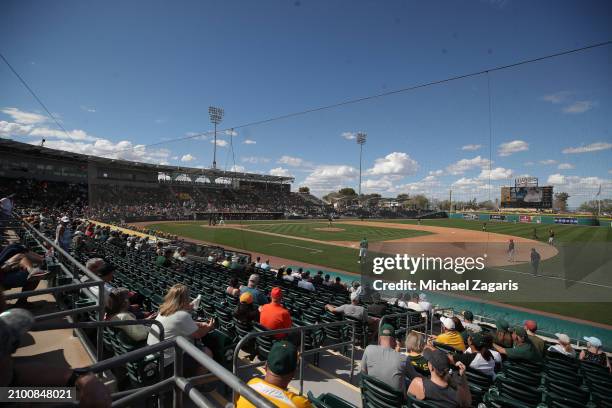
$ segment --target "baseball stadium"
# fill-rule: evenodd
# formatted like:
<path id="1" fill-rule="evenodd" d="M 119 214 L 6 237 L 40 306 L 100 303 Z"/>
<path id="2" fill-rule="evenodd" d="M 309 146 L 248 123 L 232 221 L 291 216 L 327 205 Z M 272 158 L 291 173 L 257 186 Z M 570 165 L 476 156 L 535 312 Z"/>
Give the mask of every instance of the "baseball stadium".
<path id="1" fill-rule="evenodd" d="M 505 1 L 417 4 L 395 1 L 375 6 L 365 2 L 273 2 L 268 4 L 142 1 L 122 5 L 93 2 L 88 10 L 72 0 L 40 5 L 10 0 L 0 6 L 0 35 L 15 41 L 0 46 L 0 292 L 0 406 L 66 407 L 347 408 L 612 408 L 612 153 L 610 111 L 612 101 L 610 5 L 596 2 L 537 5 Z M 429 37 L 429 19 L 441 19 L 440 32 L 413 45 L 414 35 Z M 67 22 L 66 27 L 40 31 L 58 18 Z M 352 27 L 357 22 L 369 22 L 360 34 Z M 102 22 L 114 20 L 112 33 Z M 229 62 L 238 55 L 247 64 Z"/>

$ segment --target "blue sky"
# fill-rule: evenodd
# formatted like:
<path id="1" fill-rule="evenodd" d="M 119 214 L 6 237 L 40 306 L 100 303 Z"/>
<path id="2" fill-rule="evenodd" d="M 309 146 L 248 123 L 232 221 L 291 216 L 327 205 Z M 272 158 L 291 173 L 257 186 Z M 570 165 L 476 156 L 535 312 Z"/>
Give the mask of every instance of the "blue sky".
<path id="1" fill-rule="evenodd" d="M 165 141 L 211 130 L 206 107 L 216 104 L 225 108 L 223 128 L 523 60 L 612 39 L 612 4 L 604 1 L 333 1 L 129 1 L 68 1 L 42 2 L 8 0 L 0 3 L 0 50 L 68 130 L 69 138 L 58 129 L 5 65 L 0 64 L 0 136 L 37 144 L 44 135 L 47 146 L 100 155 L 196 167 L 212 165 L 212 143 L 202 138 L 125 151 L 130 147 Z M 356 131 L 368 132 L 368 142 L 364 149 L 364 190 L 390 196 L 405 192 L 444 198 L 451 187 L 459 199 L 499 197 L 499 185 L 511 185 L 513 177 L 529 174 L 570 193 L 573 206 L 593 197 L 602 184 L 602 196 L 612 196 L 612 77 L 612 45 L 489 74 L 492 108 L 490 141 L 486 75 L 261 125 L 237 129 L 231 150 L 227 133 L 219 138 L 218 167 L 295 176 L 295 186 L 308 185 L 319 195 L 344 186 L 358 187 L 358 149 L 353 138 Z"/>

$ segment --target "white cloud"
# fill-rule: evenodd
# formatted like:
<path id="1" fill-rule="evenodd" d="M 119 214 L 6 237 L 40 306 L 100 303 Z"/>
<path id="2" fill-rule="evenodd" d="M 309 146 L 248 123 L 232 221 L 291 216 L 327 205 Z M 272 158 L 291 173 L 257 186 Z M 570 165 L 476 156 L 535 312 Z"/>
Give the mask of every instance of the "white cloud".
<path id="1" fill-rule="evenodd" d="M 84 111 L 91 113 L 93 113 L 97 112 L 96 108 L 94 107 L 90 107 L 82 105 L 79 107 Z"/>
<path id="2" fill-rule="evenodd" d="M 312 163 L 304 160 L 304 159 L 297 157 L 285 155 L 283 155 L 277 162 L 280 164 L 284 164 L 293 167 L 306 167 L 310 168 L 314 166 L 313 165 Z"/>
<path id="3" fill-rule="evenodd" d="M 471 178 L 462 177 L 451 184 L 455 187 L 463 188 L 468 187 L 476 187 L 482 184 L 482 182 L 478 180 Z"/>
<path id="4" fill-rule="evenodd" d="M 193 155 L 189 154 L 186 154 L 182 156 L 181 159 L 182 162 L 190 162 L 195 160 L 196 159 Z"/>
<path id="5" fill-rule="evenodd" d="M 122 141 L 115 143 L 105 139 L 97 139 L 90 143 L 82 141 L 71 141 L 63 139 L 59 140 L 50 140 L 45 143 L 45 147 L 89 155 L 99 156 L 107 158 L 146 162 L 157 164 L 168 164 L 168 160 L 172 156 L 170 150 L 166 149 L 154 149 L 148 148 L 143 145 L 135 145 L 129 141 Z M 38 144 L 38 141 L 34 141 L 29 144 Z"/>
<path id="6" fill-rule="evenodd" d="M 46 128 L 48 127 L 37 127 L 30 132 L 30 136 L 35 136 L 42 137 L 46 138 L 67 139 L 78 141 L 94 141 L 100 139 L 96 137 L 88 134 L 84 130 L 76 129 L 65 132 L 61 130 Z"/>
<path id="7" fill-rule="evenodd" d="M 418 163 L 406 153 L 400 152 L 393 152 L 382 158 L 376 159 L 374 166 L 366 171 L 366 174 L 371 175 L 410 175 L 416 173 L 419 167 Z"/>
<path id="8" fill-rule="evenodd" d="M 442 176 L 444 173 L 444 171 L 440 169 L 438 170 L 429 171 L 428 175 L 429 174 L 431 176 Z"/>
<path id="9" fill-rule="evenodd" d="M 245 173 L 246 172 L 246 168 L 244 166 L 238 165 L 234 165 L 230 167 L 229 171 L 241 173 Z"/>
<path id="10" fill-rule="evenodd" d="M 216 141 L 216 145 L 219 147 L 224 147 L 228 146 L 228 142 L 225 140 L 221 139 L 217 139 Z M 211 140 L 210 143 L 215 144 L 215 141 L 213 140 Z"/>
<path id="11" fill-rule="evenodd" d="M 23 136 L 28 135 L 31 131 L 33 127 L 30 125 L 25 125 L 19 124 L 14 122 L 0 121 L 0 137 Z"/>
<path id="12" fill-rule="evenodd" d="M 317 165 L 301 184 L 309 186 L 311 191 L 324 192 L 336 191 L 351 184 L 358 176 L 358 170 L 351 166 L 345 165 Z"/>
<path id="13" fill-rule="evenodd" d="M 256 141 L 251 139 L 245 139 L 243 143 L 246 144 L 256 144 Z"/>
<path id="14" fill-rule="evenodd" d="M 256 164 L 262 163 L 266 163 L 270 162 L 270 159 L 265 157 L 248 156 L 240 158 L 242 159 L 240 160 L 245 163 Z"/>
<path id="15" fill-rule="evenodd" d="M 473 151 L 481 149 L 483 146 L 480 144 L 470 144 L 462 146 L 461 150 L 468 151 Z"/>
<path id="16" fill-rule="evenodd" d="M 352 140 L 356 139 L 356 133 L 352 132 L 344 132 L 341 135 L 344 139 L 348 140 Z"/>
<path id="17" fill-rule="evenodd" d="M 238 136 L 238 132 L 232 129 L 228 129 L 224 131 L 224 133 L 225 135 L 234 137 Z"/>
<path id="18" fill-rule="evenodd" d="M 528 161 L 524 163 L 524 166 L 533 166 L 535 163 L 532 161 Z"/>
<path id="19" fill-rule="evenodd" d="M 577 101 L 565 107 L 563 110 L 564 113 L 575 114 L 583 113 L 588 111 L 592 109 L 596 104 L 596 102 L 587 100 L 583 100 L 585 101 Z"/>
<path id="20" fill-rule="evenodd" d="M 546 160 L 542 160 L 538 163 L 545 165 L 552 165 L 557 163 L 557 161 L 552 159 L 548 159 Z"/>
<path id="21" fill-rule="evenodd" d="M 383 177 L 379 179 L 367 179 L 362 182 L 362 189 L 368 192 L 386 192 L 393 189 L 393 184 L 391 180 L 387 177 Z"/>
<path id="22" fill-rule="evenodd" d="M 553 174 L 548 177 L 547 182 L 549 184 L 558 185 L 562 185 L 566 184 L 566 180 L 565 176 L 557 173 L 558 174 Z"/>
<path id="23" fill-rule="evenodd" d="M 571 95 L 571 93 L 567 91 L 562 91 L 544 96 L 541 98 L 545 101 L 555 104 L 559 104 L 568 101 L 568 100 Z"/>
<path id="24" fill-rule="evenodd" d="M 529 150 L 529 146 L 527 142 L 520 140 L 515 140 L 509 142 L 503 143 L 499 146 L 498 150 L 498 154 L 503 157 L 511 155 L 518 152 L 525 151 Z"/>
<path id="25" fill-rule="evenodd" d="M 511 169 L 506 169 L 502 167 L 498 167 L 490 170 L 488 169 L 483 169 L 477 179 L 484 180 L 499 180 L 510 179 L 513 173 Z"/>
<path id="26" fill-rule="evenodd" d="M 489 166 L 491 162 L 487 159 L 480 156 L 477 156 L 471 159 L 462 159 L 457 162 L 450 165 L 446 168 L 447 172 L 452 175 L 458 175 L 462 174 L 467 171 L 476 168 L 484 168 Z"/>
<path id="27" fill-rule="evenodd" d="M 289 170 L 282 167 L 278 167 L 276 168 L 272 168 L 269 172 L 270 175 L 276 176 L 289 177 L 293 177 L 293 176 L 289 171 Z"/>
<path id="28" fill-rule="evenodd" d="M 31 125 L 43 123 L 49 121 L 49 118 L 46 116 L 31 112 L 22 111 L 16 108 L 8 107 L 1 110 L 4 113 L 12 117 L 14 121 L 19 124 L 26 125 Z"/>
<path id="29" fill-rule="evenodd" d="M 592 152 L 610 149 L 612 148 L 612 143 L 604 142 L 596 142 L 585 146 L 575 147 L 571 147 L 561 150 L 565 154 L 574 154 Z"/>
<path id="30" fill-rule="evenodd" d="M 568 163 L 560 163 L 557 168 L 560 170 L 568 170 L 573 169 L 576 167 L 572 164 Z"/>
<path id="31" fill-rule="evenodd" d="M 432 189 L 433 190 L 441 186 L 441 184 L 437 177 L 433 175 L 428 175 L 421 180 L 397 186 L 396 190 L 400 192 L 407 191 L 414 194 L 423 193 L 432 193 Z M 446 191 L 443 193 L 446 194 Z"/>

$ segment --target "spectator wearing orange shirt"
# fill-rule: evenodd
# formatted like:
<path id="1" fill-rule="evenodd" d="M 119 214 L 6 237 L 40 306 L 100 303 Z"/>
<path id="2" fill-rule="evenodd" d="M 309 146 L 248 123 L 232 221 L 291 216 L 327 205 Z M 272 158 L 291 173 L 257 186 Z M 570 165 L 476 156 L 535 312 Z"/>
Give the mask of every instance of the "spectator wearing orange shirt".
<path id="1" fill-rule="evenodd" d="M 282 304 L 282 290 L 278 287 L 274 287 L 271 291 L 270 297 L 272 302 L 259 307 L 260 317 L 259 323 L 266 328 L 270 330 L 284 329 L 292 327 L 292 320 L 289 312 Z M 287 337 L 287 334 L 277 334 L 274 338 L 279 339 Z"/>

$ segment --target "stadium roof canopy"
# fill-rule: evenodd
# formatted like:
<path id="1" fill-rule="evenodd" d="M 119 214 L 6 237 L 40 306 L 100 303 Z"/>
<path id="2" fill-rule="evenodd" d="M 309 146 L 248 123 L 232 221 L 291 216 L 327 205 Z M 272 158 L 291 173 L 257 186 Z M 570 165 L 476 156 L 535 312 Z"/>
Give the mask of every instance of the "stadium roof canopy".
<path id="1" fill-rule="evenodd" d="M 87 163 L 95 163 L 112 167 L 131 168 L 135 170 L 147 170 L 160 173 L 177 174 L 177 173 L 196 176 L 204 176 L 210 179 L 224 178 L 248 181 L 281 183 L 294 182 L 294 177 L 277 176 L 253 173 L 235 172 L 209 168 L 199 168 L 165 165 L 131 161 L 120 159 L 113 159 L 48 148 L 0 138 L 0 151 L 10 154 L 11 152 L 24 154 L 35 157 L 43 157 L 62 160 L 62 159 Z"/>

